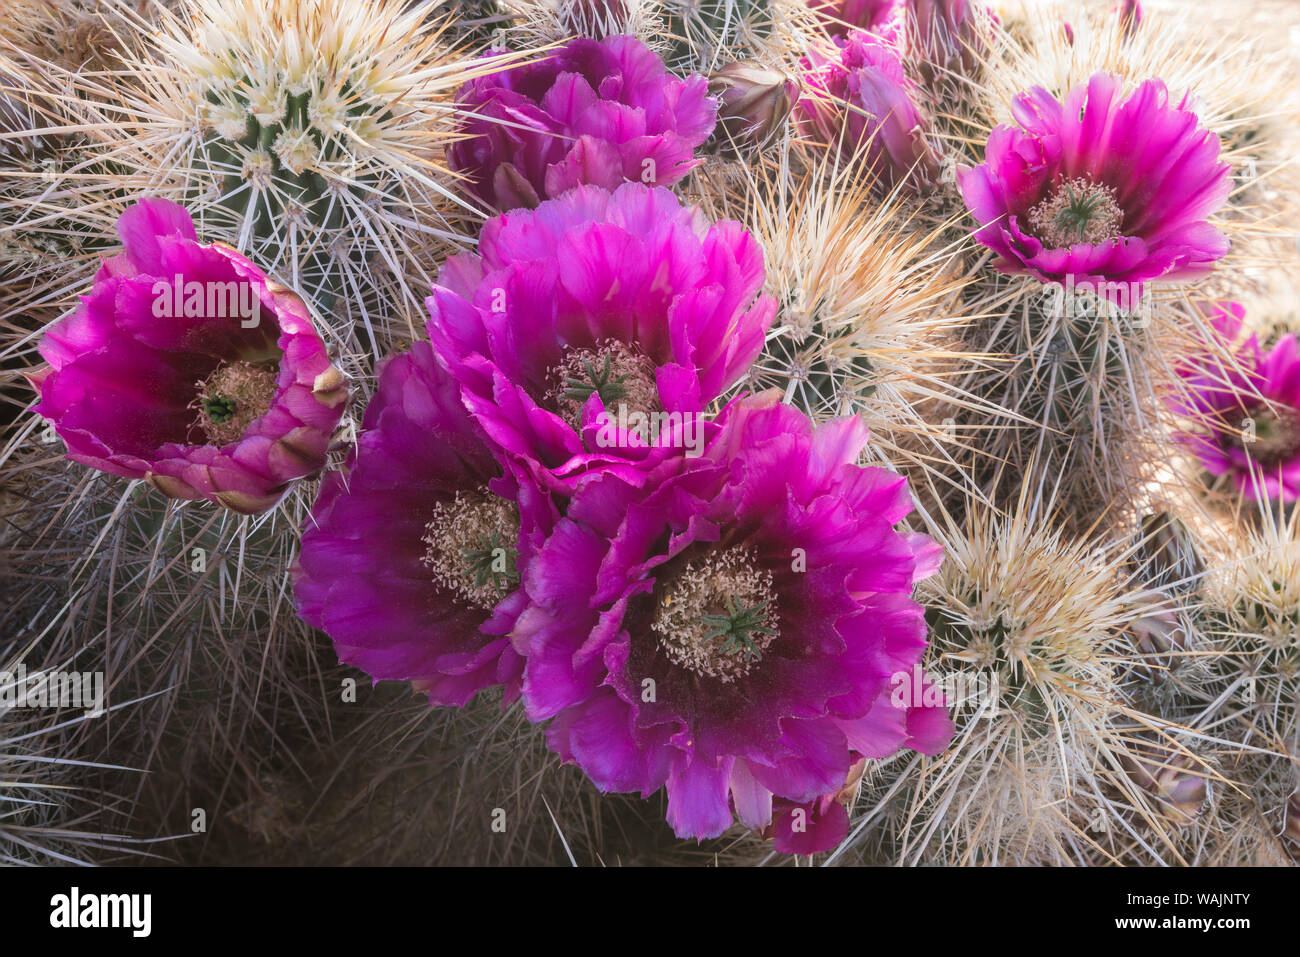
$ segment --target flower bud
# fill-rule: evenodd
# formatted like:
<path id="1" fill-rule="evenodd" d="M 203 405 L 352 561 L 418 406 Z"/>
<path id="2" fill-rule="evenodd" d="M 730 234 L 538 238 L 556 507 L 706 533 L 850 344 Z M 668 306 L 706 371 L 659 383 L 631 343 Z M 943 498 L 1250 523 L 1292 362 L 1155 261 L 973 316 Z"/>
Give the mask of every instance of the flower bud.
<path id="1" fill-rule="evenodd" d="M 1163 591 L 1151 590 L 1138 594 L 1139 610 L 1127 629 L 1134 642 L 1138 659 L 1132 666 L 1133 672 L 1141 678 L 1154 684 L 1159 684 L 1181 665 L 1183 655 L 1189 646 L 1187 630 L 1179 609 Z"/>
<path id="2" fill-rule="evenodd" d="M 906 75 L 896 48 L 861 30 L 838 42 L 834 50 L 813 50 L 804 61 L 805 94 L 799 101 L 799 125 L 802 133 L 812 141 L 840 152 L 845 159 L 859 160 L 872 170 L 879 186 L 886 190 L 905 183 L 911 191 L 924 194 L 934 187 L 940 172 L 939 157 L 927 139 L 928 121 L 917 104 L 918 90 Z"/>
<path id="3" fill-rule="evenodd" d="M 949 72 L 970 76 L 974 73 L 987 50 L 995 15 L 977 0 L 908 0 L 907 8 L 909 44 L 926 84 Z"/>
<path id="4" fill-rule="evenodd" d="M 1140 744 L 1130 753 L 1121 755 L 1121 763 L 1132 780 L 1153 797 L 1168 820 L 1177 824 L 1191 823 L 1198 815 L 1207 795 L 1208 783 L 1205 771 L 1193 755 L 1164 744 Z"/>
<path id="5" fill-rule="evenodd" d="M 1143 14 L 1141 3 L 1137 0 L 1124 0 L 1116 7 L 1114 12 L 1120 17 L 1122 25 L 1122 37 L 1127 40 L 1131 38 L 1142 22 Z"/>
<path id="6" fill-rule="evenodd" d="M 741 61 L 728 64 L 710 75 L 708 88 L 710 95 L 717 97 L 719 122 L 714 134 L 714 140 L 720 151 L 733 155 L 747 147 L 762 147 L 777 137 L 784 128 L 798 98 L 799 90 L 796 82 L 783 74 L 765 68 L 751 61 Z"/>

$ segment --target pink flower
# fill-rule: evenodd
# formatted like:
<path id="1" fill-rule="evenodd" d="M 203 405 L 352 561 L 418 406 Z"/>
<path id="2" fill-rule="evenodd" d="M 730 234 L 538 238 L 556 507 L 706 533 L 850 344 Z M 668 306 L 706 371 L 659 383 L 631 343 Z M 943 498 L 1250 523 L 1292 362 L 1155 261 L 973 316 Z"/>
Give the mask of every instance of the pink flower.
<path id="1" fill-rule="evenodd" d="M 911 598 L 913 583 L 937 569 L 941 551 L 930 539 L 894 528 L 913 508 L 904 477 L 855 464 L 867 434 L 856 418 L 812 428 L 807 418 L 769 394 L 729 405 L 715 425 L 703 457 L 678 460 L 678 471 L 652 487 L 632 485 L 607 472 L 581 487 L 524 578 L 529 603 L 513 635 L 528 657 L 523 694 L 531 720 L 552 719 L 547 741 L 565 760 L 579 765 L 602 790 L 648 794 L 666 788 L 668 822 L 680 837 L 718 837 L 737 819 L 753 829 L 770 826 L 783 801 L 801 805 L 841 791 L 857 757 L 883 758 L 906 746 L 933 754 L 946 747 L 953 730 L 944 707 L 893 701 L 892 677 L 918 667 L 927 645 L 924 609 Z"/>
<path id="2" fill-rule="evenodd" d="M 486 223 L 475 255 L 455 256 L 445 264 L 428 303 L 430 336 L 491 443 L 542 488 L 568 494 L 590 470 L 615 469 L 630 482 L 642 481 L 659 462 L 679 456 L 682 446 L 696 443 L 702 411 L 745 374 L 762 347 L 776 304 L 761 292 L 765 276 L 760 246 L 734 221 L 709 224 L 668 190 L 628 182 L 612 193 L 597 187 L 580 187 L 533 210 L 515 210 Z"/>
<path id="3" fill-rule="evenodd" d="M 380 367 L 377 392 L 366 411 L 363 430 L 345 471 L 328 474 L 303 535 L 301 553 L 293 573 L 300 616 L 332 637 L 341 660 L 381 679 L 409 681 L 435 705 L 462 705 L 484 688 L 503 684 L 507 703 L 517 697 L 523 662 L 506 637 L 525 601 L 518 580 L 555 516 L 549 500 L 519 483 L 494 459 L 481 433 L 462 407 L 456 384 L 439 365 L 428 343 L 417 343 L 410 352 L 389 359 Z"/>
<path id="4" fill-rule="evenodd" d="M 240 513 L 256 513 L 274 506 L 293 481 L 322 468 L 330 438 L 344 411 L 347 393 L 343 377 L 331 365 L 302 300 L 271 280 L 245 257 L 224 244 L 199 244 L 190 215 L 176 203 L 146 198 L 125 211 L 117 222 L 124 252 L 105 261 L 76 310 L 47 330 L 39 349 L 48 364 L 28 377 L 41 393 L 35 410 L 52 422 L 72 460 L 114 474 L 147 480 L 166 495 L 187 499 L 206 498 Z"/>
<path id="5" fill-rule="evenodd" d="M 1164 84 L 1157 79 L 1145 82 L 1127 96 L 1121 96 L 1122 80 L 1102 72 L 1070 91 L 1062 103 L 1039 86 L 1014 98 L 1013 110 L 1018 126 L 997 126 L 989 137 L 984 164 L 957 173 L 967 207 L 979 223 L 975 238 L 998 254 L 997 267 L 1007 273 L 1029 273 L 1047 281 L 1139 283 L 1154 279 L 1191 279 L 1205 274 L 1228 251 L 1228 239 L 1206 219 L 1223 206 L 1231 189 L 1228 163 L 1221 161 L 1219 137 L 1203 128 L 1186 100 L 1172 107 Z"/>
<path id="6" fill-rule="evenodd" d="M 837 38 L 833 56 L 816 50 L 804 60 L 805 96 L 798 102 L 803 134 L 851 159 L 856 157 L 873 169 L 885 188 L 904 182 L 914 190 L 927 190 L 938 176 L 938 160 L 925 138 L 925 121 L 915 102 L 917 90 L 905 76 L 896 47 L 868 33 L 857 31 L 844 38 Z"/>
<path id="7" fill-rule="evenodd" d="M 469 176 L 468 188 L 487 205 L 501 211 L 537 205 L 583 183 L 612 190 L 627 180 L 663 186 L 673 185 L 695 167 L 694 149 L 705 142 L 715 126 L 716 106 L 707 95 L 707 81 L 702 75 L 680 79 L 668 73 L 660 57 L 634 37 L 619 35 L 602 39 L 576 38 L 537 61 L 495 72 L 467 83 L 459 94 L 460 105 L 471 114 L 464 129 L 467 136 L 447 150 L 451 170 Z"/>

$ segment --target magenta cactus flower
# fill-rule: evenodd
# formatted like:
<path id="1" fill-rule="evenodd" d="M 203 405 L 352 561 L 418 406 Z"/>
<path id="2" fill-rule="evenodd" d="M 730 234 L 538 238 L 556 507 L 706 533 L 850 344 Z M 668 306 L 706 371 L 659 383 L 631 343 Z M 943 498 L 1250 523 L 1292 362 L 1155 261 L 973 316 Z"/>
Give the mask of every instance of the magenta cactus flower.
<path id="1" fill-rule="evenodd" d="M 856 157 L 872 168 L 883 187 L 890 188 L 902 182 L 915 191 L 928 190 L 938 178 L 938 159 L 925 137 L 927 124 L 916 103 L 917 88 L 906 78 L 896 46 L 865 32 L 857 30 L 846 38 L 836 38 L 833 52 L 814 51 L 803 61 L 805 93 L 799 102 L 800 125 L 804 135 L 848 157 Z"/>
<path id="2" fill-rule="evenodd" d="M 456 384 L 439 364 L 429 343 L 417 343 L 410 352 L 386 360 L 379 372 L 377 392 L 366 410 L 361 434 L 343 472 L 328 473 L 303 534 L 301 552 L 293 572 L 299 615 L 331 636 L 341 660 L 379 679 L 409 681 L 435 705 L 463 705 L 485 687 L 504 685 L 507 702 L 517 698 L 523 663 L 507 637 L 524 602 L 518 579 L 555 516 L 549 501 L 502 469 L 462 405 Z"/>
<path id="3" fill-rule="evenodd" d="M 807 7 L 814 13 L 825 31 L 833 36 L 844 36 L 855 30 L 864 30 L 888 39 L 896 39 L 900 26 L 900 13 L 904 0 L 807 0 Z"/>
<path id="4" fill-rule="evenodd" d="M 1145 280 L 1186 280 L 1206 274 L 1229 249 L 1228 239 L 1207 219 L 1223 206 L 1231 190 L 1229 164 L 1220 159 L 1220 138 L 1202 127 L 1186 97 L 1175 107 L 1162 81 L 1148 80 L 1124 97 L 1120 77 L 1098 72 L 1085 84 L 1076 85 L 1061 102 L 1040 86 L 1018 95 L 1012 104 L 1017 126 L 999 125 L 990 134 L 983 165 L 957 171 L 965 203 L 979 224 L 974 236 L 998 255 L 997 267 L 1006 273 L 1031 274 L 1049 282 L 1127 283 L 1139 290 Z"/>
<path id="5" fill-rule="evenodd" d="M 346 382 L 330 362 L 302 299 L 274 283 L 246 257 L 222 244 L 199 244 L 191 217 L 185 209 L 166 200 L 145 199 L 126 210 L 116 224 L 124 251 L 105 261 L 76 310 L 47 330 L 38 349 L 48 364 L 28 376 L 41 395 L 35 410 L 48 419 L 67 446 L 69 459 L 109 473 L 146 480 L 169 497 L 209 500 L 241 513 L 257 513 L 272 507 L 294 481 L 320 469 L 347 400 Z"/>
<path id="6" fill-rule="evenodd" d="M 611 193 L 597 187 L 580 187 L 531 211 L 520 210 L 491 219 L 482 230 L 477 254 L 452 257 L 443 268 L 428 303 L 430 335 L 441 357 L 461 384 L 464 400 L 500 453 L 547 490 L 569 492 L 590 470 L 614 468 L 629 481 L 686 451 L 698 453 L 702 438 L 700 412 L 745 375 L 761 348 L 775 312 L 775 301 L 760 292 L 765 278 L 761 248 L 743 228 L 729 220 L 711 225 L 668 190 L 629 182 Z"/>
<path id="7" fill-rule="evenodd" d="M 1185 398 L 1177 404 L 1177 411 L 1196 419 L 1204 429 L 1183 437 L 1208 471 L 1217 476 L 1229 475 L 1240 493 L 1252 499 L 1274 498 L 1292 502 L 1300 498 L 1300 343 L 1293 333 L 1280 338 L 1266 353 L 1254 335 L 1236 344 L 1245 310 L 1237 303 L 1217 303 L 1209 316 L 1224 345 L 1235 357 L 1234 363 L 1221 359 L 1222 348 L 1184 372 Z"/>
<path id="8" fill-rule="evenodd" d="M 904 747 L 937 754 L 953 733 L 945 708 L 892 700 L 891 677 L 918 667 L 927 644 L 924 609 L 911 598 L 913 583 L 937 569 L 941 550 L 929 539 L 894 528 L 913 509 L 905 479 L 886 470 L 854 465 L 868 436 L 856 417 L 813 428 L 807 418 L 769 393 L 731 404 L 711 426 L 706 452 L 654 486 L 635 486 L 606 471 L 580 488 L 523 579 L 529 602 L 513 633 L 529 655 L 522 693 L 531 720 L 551 720 L 547 741 L 565 760 L 581 767 L 604 792 L 667 792 L 669 823 L 680 837 L 716 838 L 737 819 L 751 828 L 769 827 L 780 801 L 804 803 L 841 791 L 857 757 L 883 758 Z"/>
<path id="9" fill-rule="evenodd" d="M 486 205 L 500 211 L 535 206 L 582 183 L 612 190 L 627 180 L 670 187 L 697 165 L 693 150 L 707 140 L 715 125 L 716 105 L 707 94 L 707 81 L 702 75 L 680 79 L 668 73 L 660 57 L 633 36 L 615 35 L 601 40 L 577 37 L 544 58 L 471 80 L 460 90 L 459 103 L 469 114 L 464 131 L 467 136 L 447 150 L 450 169 L 468 177 L 467 188 Z"/>

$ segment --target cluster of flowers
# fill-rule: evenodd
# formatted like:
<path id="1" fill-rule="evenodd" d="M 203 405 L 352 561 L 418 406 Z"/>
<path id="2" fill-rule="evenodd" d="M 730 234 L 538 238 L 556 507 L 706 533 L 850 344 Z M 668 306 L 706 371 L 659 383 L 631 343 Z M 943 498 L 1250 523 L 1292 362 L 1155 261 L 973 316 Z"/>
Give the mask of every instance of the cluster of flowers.
<path id="1" fill-rule="evenodd" d="M 911 597 L 912 584 L 937 566 L 937 548 L 926 538 L 894 529 L 912 508 L 905 480 L 893 473 L 854 464 L 867 436 L 855 419 L 812 426 L 805 416 L 765 394 L 734 399 L 714 417 L 707 410 L 746 373 L 760 350 L 776 304 L 762 294 L 763 254 L 736 223 L 706 224 L 668 190 L 629 182 L 612 191 L 590 185 L 487 222 L 476 254 L 449 259 L 428 302 L 430 342 L 386 361 L 347 472 L 328 475 L 304 539 L 295 581 L 302 615 L 333 637 L 343 659 L 379 678 L 409 680 L 435 704 L 460 705 L 485 686 L 502 685 L 534 721 L 549 721 L 548 744 L 608 792 L 667 792 L 669 822 L 680 837 L 717 837 L 737 818 L 752 828 L 774 828 L 781 850 L 809 852 L 832 846 L 847 832 L 847 814 L 835 801 L 856 761 L 909 747 L 935 754 L 951 734 L 944 707 L 894 707 L 889 677 L 919 664 L 926 645 L 923 609 Z"/>
<path id="2" fill-rule="evenodd" d="M 484 225 L 476 252 L 448 259 L 428 300 L 430 340 L 386 361 L 345 467 L 325 474 L 293 574 L 301 616 L 333 637 L 341 658 L 377 678 L 409 681 L 434 704 L 459 706 L 491 686 L 547 727 L 548 744 L 606 791 L 667 794 L 667 819 L 680 837 L 715 837 L 737 820 L 772 833 L 781 851 L 808 853 L 834 845 L 848 829 L 840 796 L 864 759 L 944 750 L 953 731 L 944 707 L 919 688 L 901 706 L 891 696 L 891 676 L 914 673 L 926 648 L 926 618 L 911 589 L 940 563 L 935 543 L 897 527 L 913 508 L 903 477 L 855 464 L 868 436 L 857 418 L 816 425 L 771 394 L 738 394 L 774 320 L 760 248 L 737 222 L 707 223 L 667 188 L 689 172 L 722 107 L 751 108 L 750 91 L 671 76 L 655 54 L 634 38 L 574 39 L 547 59 L 485 75 L 461 92 L 471 120 L 449 163 L 484 205 L 503 211 Z M 40 349 L 49 366 L 32 375 L 41 404 L 76 461 L 249 514 L 273 507 L 291 483 L 323 469 L 348 393 L 301 301 L 229 247 L 200 244 L 188 213 L 167 201 L 142 200 L 120 218 L 123 254 L 106 262 L 76 311 L 49 330 Z M 1217 139 L 1155 79 L 1124 95 L 1118 78 L 1101 73 L 1060 99 L 1037 87 L 1012 104 L 1017 125 L 994 129 L 982 165 L 959 172 L 960 189 L 999 268 L 1041 278 L 1136 282 L 1200 274 L 1228 250 L 1223 236 L 1206 222 L 1231 188 Z M 967 4 L 858 4 L 832 55 L 810 54 L 799 122 L 826 142 L 874 164 L 884 183 L 930 184 L 938 170 L 900 57 L 922 37 L 926 63 L 956 70 L 977 47 Z M 1299 468 L 1300 354 L 1288 339 L 1246 376 L 1272 384 L 1285 451 L 1280 488 L 1294 495 Z M 767 86 L 775 102 L 791 102 L 788 85 Z"/>
<path id="3" fill-rule="evenodd" d="M 908 747 L 937 754 L 952 735 L 946 711 L 934 694 L 895 704 L 890 677 L 918 667 L 927 643 L 923 609 L 911 597 L 913 582 L 936 569 L 940 551 L 928 538 L 895 529 L 912 508 L 904 478 L 855 463 L 868 436 L 855 418 L 818 426 L 767 394 L 721 401 L 748 373 L 774 317 L 759 247 L 736 222 L 706 223 L 664 186 L 630 182 L 649 160 L 670 183 L 684 174 L 715 119 L 702 82 L 672 80 L 644 45 L 620 37 L 574 41 L 554 62 L 495 75 L 466 94 L 536 123 L 510 143 L 470 138 L 463 151 L 491 202 L 517 206 L 484 225 L 476 252 L 448 260 L 428 302 L 430 340 L 386 361 L 345 468 L 326 474 L 293 571 L 301 615 L 332 636 L 341 658 L 378 678 L 409 681 L 436 705 L 460 705 L 492 685 L 548 726 L 549 744 L 606 790 L 667 794 L 669 822 L 681 837 L 718 836 L 734 822 L 771 831 L 782 851 L 811 852 L 834 845 L 848 829 L 840 795 L 858 763 Z M 151 482 L 164 492 L 255 513 L 273 505 L 291 481 L 321 469 L 347 394 L 300 302 L 229 248 L 198 243 L 190 216 L 173 203 L 144 199 L 120 218 L 124 254 L 107 262 L 79 309 L 44 338 L 40 412 L 53 420 L 77 461 Z M 251 317 L 203 297 L 248 286 L 257 293 Z M 542 91 L 532 112 L 519 90 Z"/>
<path id="4" fill-rule="evenodd" d="M 1229 251 L 1228 239 L 1207 219 L 1223 207 L 1232 189 L 1230 165 L 1222 159 L 1219 138 L 1202 126 L 1189 93 L 1175 104 L 1161 79 L 1149 79 L 1126 94 L 1121 78 L 1102 71 L 1059 98 L 1040 86 L 1023 92 L 1011 103 L 1015 125 L 1000 125 L 991 132 L 981 165 L 956 170 L 958 184 L 967 208 L 978 223 L 974 238 L 994 253 L 998 270 L 1089 290 L 1125 307 L 1142 300 L 1145 283 L 1191 280 L 1205 275 Z M 811 4 L 836 44 L 830 52 L 813 52 L 804 60 L 806 93 L 798 102 L 799 123 L 806 135 L 872 166 L 880 186 L 926 193 L 935 187 L 941 161 L 928 137 L 923 92 L 908 77 L 905 62 L 925 81 L 946 73 L 970 76 L 985 49 L 992 15 L 963 0 L 815 0 Z M 1251 498 L 1277 497 L 1289 502 L 1300 496 L 1300 352 L 1290 335 L 1266 353 L 1254 337 L 1240 346 L 1237 365 L 1188 375 L 1194 398 L 1176 410 L 1202 423 L 1185 441 L 1213 475 L 1231 474 L 1237 489 Z M 1141 5 L 1128 0 L 1116 10 L 1130 33 L 1141 24 Z M 1236 339 L 1241 307 L 1225 303 L 1218 318 L 1238 316 L 1227 338 Z"/>

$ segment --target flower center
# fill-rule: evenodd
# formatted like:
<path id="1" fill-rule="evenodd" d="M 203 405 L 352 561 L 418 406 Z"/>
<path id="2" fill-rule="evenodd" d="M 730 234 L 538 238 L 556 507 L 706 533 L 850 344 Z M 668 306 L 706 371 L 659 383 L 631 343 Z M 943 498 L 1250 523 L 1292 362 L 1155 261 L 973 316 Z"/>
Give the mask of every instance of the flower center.
<path id="1" fill-rule="evenodd" d="M 489 610 L 518 586 L 520 578 L 517 567 L 520 522 L 516 506 L 483 488 L 467 492 L 459 492 L 451 499 L 440 501 L 435 507 L 423 540 L 429 546 L 421 561 L 430 569 L 435 583 L 449 590 L 473 606 Z"/>
<path id="2" fill-rule="evenodd" d="M 630 410 L 647 414 L 660 410 L 654 362 L 632 346 L 619 340 L 608 339 L 590 348 L 567 350 L 560 364 L 550 370 L 554 387 L 549 395 L 563 418 L 577 430 L 582 426 L 582 409 L 593 393 L 598 395 L 606 409 L 613 415 L 621 403 Z"/>
<path id="3" fill-rule="evenodd" d="M 1288 462 L 1300 454 L 1300 411 L 1288 406 L 1270 406 L 1256 402 L 1245 410 L 1246 418 L 1254 423 L 1254 436 L 1230 428 L 1225 434 L 1225 440 L 1228 446 L 1242 449 L 1261 467 L 1269 469 Z"/>
<path id="4" fill-rule="evenodd" d="M 691 562 L 665 583 L 651 629 L 659 635 L 659 646 L 671 661 L 697 674 L 729 683 L 748 674 L 778 634 L 772 573 L 758 568 L 751 548 L 719 548 Z"/>
<path id="5" fill-rule="evenodd" d="M 1082 178 L 1064 181 L 1030 211 L 1028 219 L 1038 238 L 1049 248 L 1064 248 L 1077 244 L 1096 245 L 1119 236 L 1123 220 L 1123 214 L 1118 204 L 1115 191 L 1112 187 L 1094 183 Z"/>
<path id="6" fill-rule="evenodd" d="M 190 407 L 196 411 L 195 425 L 202 430 L 208 442 L 217 445 L 225 445 L 239 440 L 251 423 L 267 413 L 277 390 L 278 370 L 265 364 L 257 364 L 240 360 L 223 364 L 201 382 L 196 383 L 197 395 Z"/>

